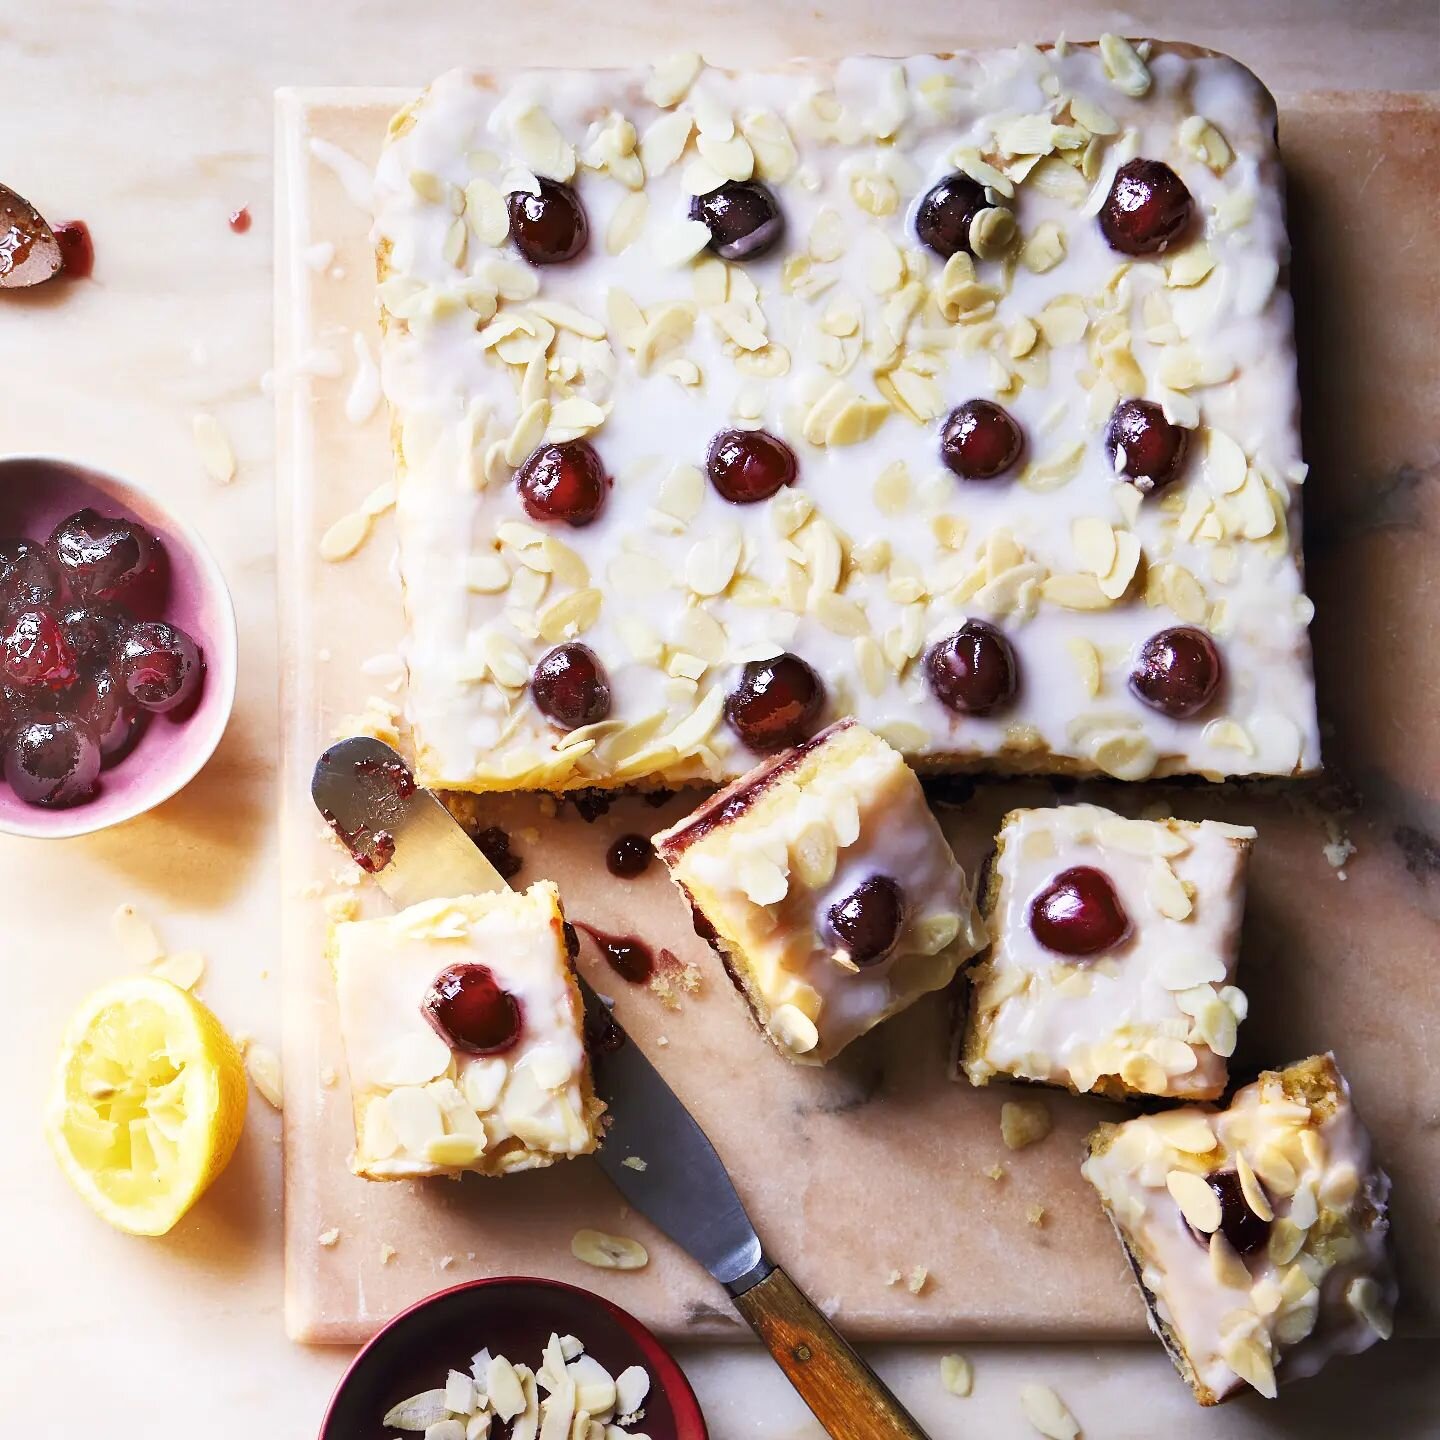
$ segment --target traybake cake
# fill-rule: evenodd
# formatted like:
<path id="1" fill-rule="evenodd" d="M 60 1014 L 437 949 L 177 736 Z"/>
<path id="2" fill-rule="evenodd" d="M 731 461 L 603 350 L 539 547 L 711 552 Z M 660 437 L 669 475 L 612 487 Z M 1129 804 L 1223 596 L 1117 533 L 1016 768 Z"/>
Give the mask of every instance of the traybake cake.
<path id="1" fill-rule="evenodd" d="M 847 718 L 737 781 L 654 838 L 659 853 L 761 1025 L 788 1058 L 808 1064 L 824 1063 L 869 1029 L 952 980 L 960 964 L 975 951 L 979 932 L 968 882 L 932 814 L 914 773 L 884 740 Z"/>
<path id="2" fill-rule="evenodd" d="M 1217 822 L 1129 819 L 1090 804 L 1010 811 L 1003 821 L 982 901 L 991 945 L 970 975 L 972 991 L 961 1051 L 963 1072 L 976 1085 L 1003 1076 L 1060 1085 L 1081 1092 L 1213 1100 L 1226 1088 L 1227 1063 L 1249 1004 L 1234 980 L 1253 828 Z"/>
<path id="3" fill-rule="evenodd" d="M 1262 1075 L 1217 1113 L 1190 1107 L 1101 1127 L 1091 1136 L 1083 1173 L 1096 1188 L 1126 1250 L 1157 1332 L 1200 1402 L 1214 1405 L 1249 1386 L 1273 1398 L 1277 1382 L 1315 1374 L 1331 1356 L 1359 1352 L 1391 1334 L 1396 1288 L 1387 1250 L 1389 1180 L 1372 1159 L 1370 1138 L 1352 1107 L 1349 1089 L 1329 1054 Z"/>
<path id="4" fill-rule="evenodd" d="M 477 1172 L 491 1175 L 541 1167 L 595 1150 L 603 1104 L 594 1096 L 583 1032 L 583 1003 L 572 970 L 571 944 L 554 884 L 539 881 L 523 893 L 507 891 L 417 903 L 392 916 L 335 924 L 330 949 L 355 1117 L 354 1171 L 370 1179 L 385 1180 Z"/>
<path id="5" fill-rule="evenodd" d="M 1282 190 L 1272 98 L 1245 68 L 1203 50 L 1106 38 L 1097 45 L 794 64 L 771 72 L 723 72 L 684 55 L 650 70 L 450 72 L 394 119 L 375 187 L 385 390 L 392 410 L 411 716 L 421 784 L 460 790 L 644 786 L 727 779 L 840 715 L 852 714 L 919 767 L 1223 776 L 1299 774 L 1319 763 L 1298 537 L 1301 461 Z"/>

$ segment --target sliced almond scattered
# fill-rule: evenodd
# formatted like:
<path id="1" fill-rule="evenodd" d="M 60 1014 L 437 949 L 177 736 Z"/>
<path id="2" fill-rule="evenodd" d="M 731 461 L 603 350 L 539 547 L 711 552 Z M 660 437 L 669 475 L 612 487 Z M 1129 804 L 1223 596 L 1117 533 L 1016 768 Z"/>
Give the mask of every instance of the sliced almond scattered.
<path id="1" fill-rule="evenodd" d="M 211 414 L 201 412 L 193 417 L 192 428 L 195 441 L 204 469 L 211 479 L 220 484 L 229 484 L 234 480 L 236 473 L 236 459 L 228 436 L 216 418 Z"/>
<path id="2" fill-rule="evenodd" d="M 592 1229 L 581 1229 L 572 1237 L 571 1251 L 576 1258 L 596 1268 L 618 1270 L 637 1270 L 648 1264 L 648 1252 L 639 1242 L 629 1238 L 612 1235 Z"/>
<path id="3" fill-rule="evenodd" d="M 111 918 L 111 932 L 122 950 L 128 964 L 138 966 L 155 964 L 164 958 L 165 951 L 153 926 L 130 903 L 119 905 Z"/>
<path id="4" fill-rule="evenodd" d="M 245 1061 L 247 1070 L 257 1090 L 269 1105 L 278 1111 L 283 1109 L 283 1084 L 281 1066 L 278 1056 L 264 1045 L 253 1044 L 246 1050 Z"/>
<path id="5" fill-rule="evenodd" d="M 1027 1384 L 1020 1387 L 1020 1407 L 1029 1423 L 1048 1440 L 1076 1440 L 1080 1433 L 1080 1427 L 1054 1390 L 1048 1386 L 1037 1384 Z"/>
<path id="6" fill-rule="evenodd" d="M 951 1394 L 962 1397 L 970 1396 L 973 1389 L 973 1368 L 971 1362 L 964 1356 L 953 1352 L 942 1357 L 940 1363 L 940 1376 L 942 1385 Z"/>

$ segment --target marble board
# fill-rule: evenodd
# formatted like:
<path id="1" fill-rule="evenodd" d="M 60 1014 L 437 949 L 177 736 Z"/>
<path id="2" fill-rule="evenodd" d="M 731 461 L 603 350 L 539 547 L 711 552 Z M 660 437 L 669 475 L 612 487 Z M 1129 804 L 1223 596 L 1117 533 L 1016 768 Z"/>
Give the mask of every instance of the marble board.
<path id="1" fill-rule="evenodd" d="M 1259 826 L 1239 977 L 1253 1001 L 1233 1069 L 1238 1074 L 1333 1047 L 1393 1177 L 1405 1330 L 1440 1331 L 1440 1059 L 1426 1041 L 1440 1014 L 1432 968 L 1440 950 L 1440 679 L 1431 660 L 1440 619 L 1437 280 L 1429 244 L 1440 115 L 1434 98 L 1354 93 L 1281 96 L 1281 137 L 1290 179 L 1308 479 L 1306 541 L 1328 774 L 1323 781 L 1278 787 L 1081 784 L 1058 797 Z M 308 804 L 314 757 L 355 716 L 393 706 L 400 619 L 389 516 L 376 516 L 367 543 L 340 564 L 320 559 L 319 538 L 390 479 L 390 451 L 371 376 L 376 341 L 365 185 L 399 90 L 281 91 L 277 98 L 276 394 L 281 575 L 287 1324 L 295 1339 L 351 1344 L 430 1291 L 485 1274 L 542 1274 L 600 1290 L 670 1338 L 735 1338 L 742 1329 L 719 1286 L 625 1206 L 589 1161 L 495 1181 L 376 1185 L 350 1175 L 351 1119 L 324 944 L 326 896 L 351 895 L 365 914 L 386 906 L 340 853 Z M 627 986 L 588 942 L 579 962 L 713 1138 L 770 1251 L 851 1336 L 867 1339 L 1134 1338 L 1145 1333 L 1144 1311 L 1110 1231 L 1078 1171 L 1080 1137 L 1117 1106 L 1055 1094 L 1051 1137 L 1014 1155 L 999 1140 L 1000 1085 L 979 1091 L 946 1079 L 948 1006 L 943 996 L 918 1005 L 819 1072 L 789 1065 L 762 1040 L 657 867 L 632 883 L 611 879 L 602 860 L 612 837 L 669 823 L 695 801 L 681 795 L 659 809 L 628 799 L 588 821 L 569 804 L 550 816 L 533 796 L 486 802 L 485 823 L 505 827 L 525 862 L 518 881 L 547 876 L 560 883 L 570 914 L 602 930 L 634 932 L 701 968 L 702 985 L 672 1008 L 650 989 Z M 942 817 L 964 864 L 977 867 L 1006 808 L 1056 799 L 1050 785 L 984 781 Z M 634 1235 L 652 1255 L 638 1272 L 595 1271 L 570 1255 L 570 1236 L 581 1226 Z M 919 1295 L 888 1278 L 926 1268 Z"/>

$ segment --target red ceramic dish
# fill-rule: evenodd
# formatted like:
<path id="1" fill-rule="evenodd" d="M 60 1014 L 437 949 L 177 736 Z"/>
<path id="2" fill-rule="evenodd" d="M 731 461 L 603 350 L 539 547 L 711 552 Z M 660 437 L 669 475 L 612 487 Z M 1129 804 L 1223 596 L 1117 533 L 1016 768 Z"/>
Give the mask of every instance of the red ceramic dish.
<path id="1" fill-rule="evenodd" d="M 652 1385 L 638 1429 L 653 1440 L 708 1440 L 708 1431 L 696 1397 L 679 1366 L 650 1331 L 630 1314 L 595 1294 L 558 1282 L 535 1278 L 503 1277 L 467 1283 L 431 1296 L 398 1315 L 360 1351 L 337 1388 L 317 1440 L 397 1440 L 397 1433 L 382 1426 L 381 1419 L 393 1405 L 418 1392 L 443 1386 L 448 1368 L 468 1372 L 471 1356 L 482 1347 L 534 1367 L 550 1334 L 574 1334 L 613 1376 L 635 1363 L 649 1371 Z"/>
<path id="2" fill-rule="evenodd" d="M 174 795 L 200 771 L 219 743 L 233 707 L 238 663 L 235 612 L 222 573 L 200 536 L 150 493 L 114 475 L 74 462 L 45 456 L 0 456 L 0 534 L 45 539 L 59 520 L 83 507 L 135 520 L 160 537 L 169 559 L 170 585 L 165 616 L 192 635 L 205 653 L 206 677 L 197 708 L 180 723 L 159 716 L 129 756 L 102 773 L 100 789 L 92 800 L 64 810 L 27 806 L 0 782 L 0 832 L 39 838 L 60 838 L 90 833 L 138 816 Z"/>

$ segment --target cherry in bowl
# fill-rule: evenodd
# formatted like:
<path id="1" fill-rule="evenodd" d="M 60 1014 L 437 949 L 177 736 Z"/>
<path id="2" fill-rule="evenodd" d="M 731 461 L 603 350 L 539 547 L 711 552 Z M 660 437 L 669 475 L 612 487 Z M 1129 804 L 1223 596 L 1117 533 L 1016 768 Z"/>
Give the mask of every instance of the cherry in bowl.
<path id="1" fill-rule="evenodd" d="M 56 457 L 0 457 L 0 592 L 11 591 L 0 628 L 0 768 L 9 778 L 0 785 L 0 831 L 44 838 L 94 832 L 143 813 L 174 794 L 196 775 L 220 740 L 233 703 L 236 665 L 235 619 L 223 577 L 200 537 L 148 492 L 119 477 Z M 158 623 L 162 635 L 185 636 L 168 652 L 178 686 L 141 686 L 152 703 L 144 706 L 122 683 L 122 653 Z M 21 612 L 30 614 L 15 645 L 4 643 Z"/>

